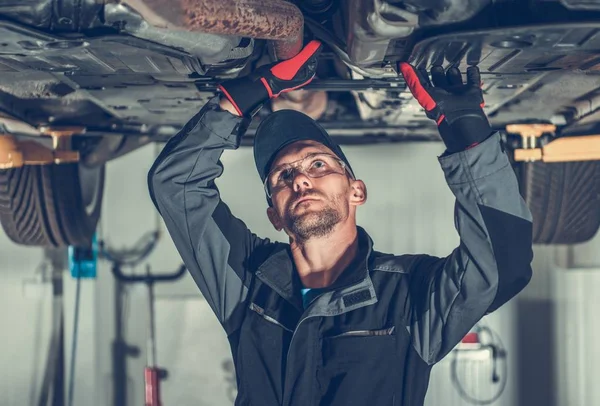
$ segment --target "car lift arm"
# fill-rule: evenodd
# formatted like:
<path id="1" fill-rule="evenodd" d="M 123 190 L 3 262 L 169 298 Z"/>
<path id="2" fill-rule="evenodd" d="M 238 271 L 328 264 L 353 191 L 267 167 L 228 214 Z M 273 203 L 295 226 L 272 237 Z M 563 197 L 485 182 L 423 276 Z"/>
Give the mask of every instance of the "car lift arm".
<path id="1" fill-rule="evenodd" d="M 536 147 L 538 138 L 544 134 L 551 133 L 553 134 L 556 130 L 556 126 L 551 124 L 515 124 L 506 126 L 506 132 L 518 134 L 523 138 L 523 147 L 514 150 L 514 160 L 531 162 L 535 161 L 550 162 L 560 162 L 579 161 L 600 160 L 600 135 L 570 136 L 558 138 L 540 147 Z"/>

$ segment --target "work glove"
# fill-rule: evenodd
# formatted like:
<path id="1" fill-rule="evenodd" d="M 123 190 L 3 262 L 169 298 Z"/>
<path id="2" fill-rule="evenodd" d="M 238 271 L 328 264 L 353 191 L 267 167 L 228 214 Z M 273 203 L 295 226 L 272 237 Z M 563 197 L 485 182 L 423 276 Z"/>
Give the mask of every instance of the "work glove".
<path id="1" fill-rule="evenodd" d="M 425 109 L 427 117 L 434 120 L 437 124 L 440 135 L 446 146 L 448 154 L 464 150 L 476 145 L 489 137 L 493 132 L 489 122 L 483 110 L 484 103 L 479 69 L 474 65 L 467 68 L 467 83 L 464 84 L 459 68 L 452 67 L 445 73 L 442 66 L 434 66 L 431 70 L 432 84 L 425 69 L 416 70 L 412 65 L 402 62 L 399 67 L 411 92 L 421 106 Z"/>
<path id="2" fill-rule="evenodd" d="M 282 93 L 298 89 L 311 82 L 315 75 L 317 64 L 317 59 L 322 47 L 321 41 L 313 40 L 306 45 L 299 54 L 290 59 L 261 67 L 251 74 L 247 76 L 226 81 L 222 83 L 218 87 L 226 98 L 230 101 L 240 116 L 252 117 L 262 106 L 267 100 L 278 97 Z"/>

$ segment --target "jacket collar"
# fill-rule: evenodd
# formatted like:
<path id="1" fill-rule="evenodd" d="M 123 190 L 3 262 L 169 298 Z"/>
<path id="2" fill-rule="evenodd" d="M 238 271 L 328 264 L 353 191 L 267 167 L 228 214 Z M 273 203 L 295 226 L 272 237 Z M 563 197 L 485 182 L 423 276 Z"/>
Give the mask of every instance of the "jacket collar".
<path id="1" fill-rule="evenodd" d="M 302 298 L 300 292 L 303 287 L 295 268 L 289 244 L 280 244 L 273 253 L 257 270 L 256 275 L 261 281 L 269 286 L 281 296 L 303 312 Z M 326 289 L 330 294 L 342 293 L 355 294 L 356 288 L 360 290 L 361 286 L 370 290 L 370 300 L 376 300 L 369 275 L 369 267 L 371 262 L 373 242 L 367 232 L 361 227 L 357 227 L 358 235 L 358 252 L 356 257 L 352 262 L 342 273 L 334 283 Z M 362 298 L 366 299 L 366 295 L 362 294 Z M 355 302 L 356 297 L 349 302 Z M 343 303 L 344 297 L 340 297 Z"/>

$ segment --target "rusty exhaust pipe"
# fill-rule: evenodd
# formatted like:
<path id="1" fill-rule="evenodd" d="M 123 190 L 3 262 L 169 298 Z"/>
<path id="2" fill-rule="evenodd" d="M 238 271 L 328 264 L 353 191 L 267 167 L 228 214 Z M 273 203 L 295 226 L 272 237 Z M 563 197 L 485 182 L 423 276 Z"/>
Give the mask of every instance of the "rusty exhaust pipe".
<path id="1" fill-rule="evenodd" d="M 157 15 L 171 26 L 187 30 L 224 35 L 234 35 L 269 40 L 273 41 L 275 55 L 277 59 L 288 59 L 298 54 L 302 48 L 304 19 L 302 13 L 295 5 L 284 0 L 121 0 L 121 3 L 127 4 L 145 18 L 149 14 L 153 14 L 147 21 L 155 20 Z"/>

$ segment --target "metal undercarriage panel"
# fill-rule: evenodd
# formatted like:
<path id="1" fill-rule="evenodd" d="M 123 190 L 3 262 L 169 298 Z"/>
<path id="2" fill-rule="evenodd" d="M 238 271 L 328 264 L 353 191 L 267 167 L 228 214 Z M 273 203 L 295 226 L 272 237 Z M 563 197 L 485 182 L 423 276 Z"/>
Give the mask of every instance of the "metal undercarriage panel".
<path id="1" fill-rule="evenodd" d="M 106 35 L 94 38 L 78 36 L 73 38 L 53 36 L 6 22 L 0 22 L 0 106 L 6 112 L 33 125 L 72 125 L 115 131 L 125 128 L 135 131 L 135 127 L 142 124 L 148 127 L 156 125 L 179 126 L 192 116 L 206 101 L 210 94 L 200 94 L 190 77 L 203 71 L 197 59 L 185 52 L 126 35 Z"/>
<path id="2" fill-rule="evenodd" d="M 527 121 L 555 121 L 559 124 L 570 123 L 600 107 L 600 22 L 591 22 L 548 26 L 533 26 L 450 34 L 423 40 L 415 46 L 409 60 L 418 66 L 429 68 L 433 65 L 458 66 L 463 73 L 468 66 L 477 64 L 481 70 L 487 113 L 494 124 L 499 126 L 507 123 Z"/>
<path id="3" fill-rule="evenodd" d="M 0 20 L 0 109 L 32 125 L 81 126 L 88 128 L 88 133 L 143 134 L 171 135 L 199 110 L 212 95 L 219 72 L 218 68 L 206 73 L 198 58 L 184 51 L 127 35 L 112 32 L 88 36 L 77 34 L 52 35 Z M 495 126 L 502 127 L 505 123 L 552 121 L 559 125 L 570 123 L 587 116 L 600 106 L 600 21 L 547 26 L 531 26 L 454 33 L 425 39 L 414 45 L 408 61 L 423 67 L 457 65 L 464 72 L 469 65 L 477 64 L 482 72 L 487 112 Z M 342 135 L 353 129 L 352 136 L 395 133 L 399 136 L 435 138 L 437 131 L 406 89 L 402 80 L 395 79 L 393 88 L 381 80 L 382 90 L 374 102 L 369 100 L 375 93 L 369 90 L 361 95 L 367 100 L 362 122 L 357 108 L 338 111 L 330 110 L 323 120 L 324 125 Z M 345 90 L 336 94 L 348 93 L 355 82 L 341 81 Z M 223 72 L 230 68 L 225 63 Z"/>
<path id="4" fill-rule="evenodd" d="M 446 67 L 457 66 L 464 73 L 469 66 L 476 65 L 481 69 L 485 102 L 484 108 L 494 126 L 501 130 L 509 123 L 550 122 L 566 128 L 577 123 L 597 122 L 598 112 L 600 108 L 600 22 L 579 23 L 515 27 L 490 30 L 459 32 L 427 38 L 415 44 L 408 60 L 419 68 L 429 69 L 436 64 Z M 372 137 L 377 134 L 384 135 L 394 141 L 406 138 L 438 139 L 435 125 L 425 115 L 422 109 L 403 84 L 398 84 L 397 88 L 382 86 L 382 90 L 371 90 L 355 92 L 359 113 L 364 122 L 357 127 L 352 117 L 325 117 L 325 126 L 338 134 L 357 134 L 352 128 L 360 128 L 359 134 L 366 133 L 365 142 L 382 142 L 382 138 Z M 367 126 L 368 122 L 372 123 L 372 130 Z"/>

